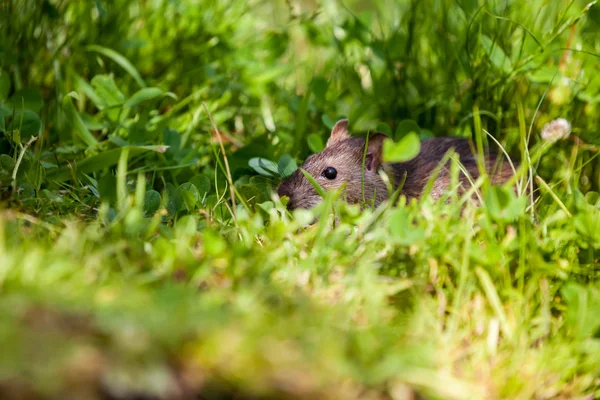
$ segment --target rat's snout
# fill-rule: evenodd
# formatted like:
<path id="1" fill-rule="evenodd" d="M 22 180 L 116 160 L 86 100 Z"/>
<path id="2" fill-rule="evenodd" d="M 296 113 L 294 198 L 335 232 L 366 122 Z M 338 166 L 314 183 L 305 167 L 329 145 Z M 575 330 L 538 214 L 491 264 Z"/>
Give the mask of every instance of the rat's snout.
<path id="1" fill-rule="evenodd" d="M 289 198 L 289 200 L 287 204 L 286 208 L 288 211 L 292 211 L 297 208 L 296 205 L 295 201 L 291 198 Z"/>
<path id="2" fill-rule="evenodd" d="M 277 190 L 279 197 L 287 196 L 289 199 L 286 208 L 291 211 L 295 208 L 295 203 L 292 191 L 288 180 L 282 182 L 279 186 Z"/>
<path id="3" fill-rule="evenodd" d="M 277 192 L 280 197 L 286 196 L 290 199 L 287 204 L 287 209 L 291 211 L 299 208 L 306 209 L 310 208 L 317 204 L 321 198 L 320 197 L 306 178 L 301 174 L 300 170 L 296 170 L 295 172 L 282 182 L 277 189 Z"/>

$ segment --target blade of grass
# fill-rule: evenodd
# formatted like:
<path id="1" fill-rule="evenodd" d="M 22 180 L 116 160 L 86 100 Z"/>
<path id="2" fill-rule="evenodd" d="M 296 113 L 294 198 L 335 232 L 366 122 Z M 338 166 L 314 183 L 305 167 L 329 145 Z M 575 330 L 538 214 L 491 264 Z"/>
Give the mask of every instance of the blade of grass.
<path id="1" fill-rule="evenodd" d="M 301 172 L 311 184 L 314 188 L 317 193 L 322 197 L 326 197 L 326 193 L 325 191 L 311 175 L 305 170 L 301 168 L 300 169 Z"/>
<path id="2" fill-rule="evenodd" d="M 499 20 L 510 22 L 518 26 L 526 32 L 536 43 L 541 49 L 542 51 L 544 50 L 544 46 L 542 44 L 533 33 L 522 24 L 518 22 L 511 19 L 499 16 L 491 13 L 491 12 L 484 8 L 483 11 L 490 16 Z"/>
<path id="3" fill-rule="evenodd" d="M 127 176 L 127 166 L 130 148 L 125 147 L 120 154 L 117 170 L 117 207 L 118 211 L 122 213 L 126 210 L 127 200 L 127 188 L 126 184 Z"/>
<path id="4" fill-rule="evenodd" d="M 501 150 L 504 155 L 509 163 L 510 167 L 514 174 L 518 173 L 517 172 L 511 158 L 499 141 L 490 134 L 487 130 L 483 129 L 483 131 L 488 137 L 488 138 L 492 139 Z"/>
<path id="5" fill-rule="evenodd" d="M 84 123 L 72 102 L 71 98 L 76 96 L 76 92 L 71 92 L 63 97 L 62 104 L 62 109 L 65 114 L 67 122 L 74 130 L 77 135 L 88 147 L 92 147 L 98 144 L 97 140 L 91 133 L 87 128 Z"/>
<path id="6" fill-rule="evenodd" d="M 450 337 L 455 334 L 459 324 L 459 310 L 463 301 L 463 298 L 467 289 L 467 283 L 470 267 L 470 259 L 471 247 L 473 239 L 474 231 L 473 229 L 465 229 L 464 244 L 462 252 L 462 258 L 460 262 L 460 268 L 458 272 L 458 282 L 451 306 L 451 317 L 448 321 L 448 325 L 445 333 Z M 467 217 L 472 224 L 473 216 L 473 212 L 468 212 Z"/>
<path id="7" fill-rule="evenodd" d="M 96 52 L 105 56 L 111 59 L 125 70 L 136 81 L 138 85 L 142 88 L 147 87 L 144 81 L 137 70 L 129 60 L 119 53 L 114 50 L 102 46 L 96 45 L 89 45 L 84 48 L 87 52 L 88 51 Z"/>
<path id="8" fill-rule="evenodd" d="M 477 150 L 476 161 L 478 165 L 479 171 L 480 176 L 487 177 L 487 171 L 485 159 L 484 148 L 484 135 L 482 134 L 481 115 L 480 117 L 478 106 L 475 105 L 473 108 L 473 119 L 475 139 L 476 143 Z"/>
<path id="9" fill-rule="evenodd" d="M 217 127 L 207 106 L 206 102 L 203 102 L 203 105 L 206 111 L 214 131 L 218 139 L 219 145 L 222 153 L 226 171 L 226 176 L 228 181 L 229 187 L 232 206 L 232 209 L 234 221 L 236 220 L 236 195 L 233 181 L 231 173 L 229 166 L 228 159 L 224 147 L 221 136 Z"/>
<path id="10" fill-rule="evenodd" d="M 506 338 L 510 340 L 513 335 L 513 331 L 509 324 L 505 313 L 502 306 L 502 303 L 499 297 L 495 286 L 488 272 L 478 266 L 475 271 L 485 294 L 500 323 L 501 328 Z"/>
<path id="11" fill-rule="evenodd" d="M 536 181 L 553 199 L 558 205 L 565 213 L 567 216 L 572 217 L 572 215 L 564 204 L 545 181 L 544 179 L 539 176 L 536 176 Z"/>
<path id="12" fill-rule="evenodd" d="M 145 173 L 139 172 L 137 176 L 135 196 L 135 205 L 140 211 L 143 210 L 145 196 L 146 190 L 146 178 Z"/>

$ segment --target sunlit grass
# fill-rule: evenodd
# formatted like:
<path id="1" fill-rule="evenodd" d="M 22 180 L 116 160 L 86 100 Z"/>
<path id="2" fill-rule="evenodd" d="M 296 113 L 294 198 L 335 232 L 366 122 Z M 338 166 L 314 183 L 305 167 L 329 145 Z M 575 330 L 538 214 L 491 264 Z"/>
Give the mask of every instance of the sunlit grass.
<path id="1" fill-rule="evenodd" d="M 0 6 L 0 38 L 0 313 L 0 398 L 200 398 L 463 399 L 594 398 L 600 396 L 600 300 L 598 266 L 600 244 L 598 134 L 598 5 L 581 2 L 378 1 L 374 2 L 226 2 L 197 5 L 193 2 L 37 2 L 10 0 Z M 517 173 L 505 188 L 493 188 L 484 176 L 475 181 L 481 208 L 453 187 L 438 204 L 427 198 L 409 202 L 402 196 L 375 209 L 345 204 L 331 192 L 317 209 L 288 212 L 272 188 L 311 152 L 320 150 L 334 121 L 348 117 L 352 133 L 385 130 L 396 140 L 413 131 L 422 137 L 452 135 L 472 138 L 475 148 L 496 148 Z M 540 133 L 546 124 L 561 116 L 572 124 L 571 137 L 553 142 Z M 452 163 L 452 175 L 456 183 L 461 165 Z"/>

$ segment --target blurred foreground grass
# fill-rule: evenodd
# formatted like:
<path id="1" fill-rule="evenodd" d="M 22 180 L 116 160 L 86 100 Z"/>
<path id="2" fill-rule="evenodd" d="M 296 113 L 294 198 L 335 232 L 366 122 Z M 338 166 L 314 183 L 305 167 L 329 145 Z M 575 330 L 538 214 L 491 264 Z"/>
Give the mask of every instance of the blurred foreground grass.
<path id="1" fill-rule="evenodd" d="M 595 398 L 600 396 L 600 297 L 598 275 L 600 240 L 600 165 L 598 161 L 600 110 L 600 8 L 594 2 L 502 1 L 249 2 L 207 1 L 91 2 L 10 0 L 0 3 L 0 277 L 0 394 L 2 398 L 151 398 L 252 399 L 283 398 L 464 399 Z M 482 208 L 465 208 L 451 191 L 448 203 L 416 202 L 364 210 L 328 199 L 318 210 L 289 213 L 271 193 L 273 186 L 310 152 L 320 150 L 335 119 L 349 116 L 353 131 L 384 130 L 397 139 L 406 134 L 495 137 L 522 166 L 521 176 L 538 184 L 536 204 L 503 190 L 485 190 Z M 550 145 L 539 136 L 543 125 L 557 117 L 567 118 L 573 125 L 571 138 Z M 219 139 L 223 141 L 232 176 L 226 175 Z M 215 133 L 207 110 L 220 130 Z"/>

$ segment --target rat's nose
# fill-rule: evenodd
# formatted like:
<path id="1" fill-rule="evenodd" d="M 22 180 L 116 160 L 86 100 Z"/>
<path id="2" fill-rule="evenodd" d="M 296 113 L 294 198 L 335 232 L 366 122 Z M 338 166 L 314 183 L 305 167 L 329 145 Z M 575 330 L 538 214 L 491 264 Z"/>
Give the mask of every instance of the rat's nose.
<path id="1" fill-rule="evenodd" d="M 292 210 L 296 209 L 296 204 L 293 198 L 291 197 L 289 197 L 289 200 L 286 206 L 287 210 L 290 211 L 294 211 Z"/>
<path id="2" fill-rule="evenodd" d="M 277 189 L 277 193 L 281 199 L 284 196 L 288 197 L 289 200 L 287 204 L 286 208 L 291 211 L 295 208 L 294 200 L 292 196 L 292 192 L 289 186 L 286 182 L 282 182 Z"/>
<path id="3" fill-rule="evenodd" d="M 280 184 L 278 188 L 277 189 L 277 193 L 279 196 L 280 197 L 286 196 L 290 197 L 291 193 L 291 192 L 289 189 L 288 185 L 285 184 L 285 182 L 281 184 Z"/>

